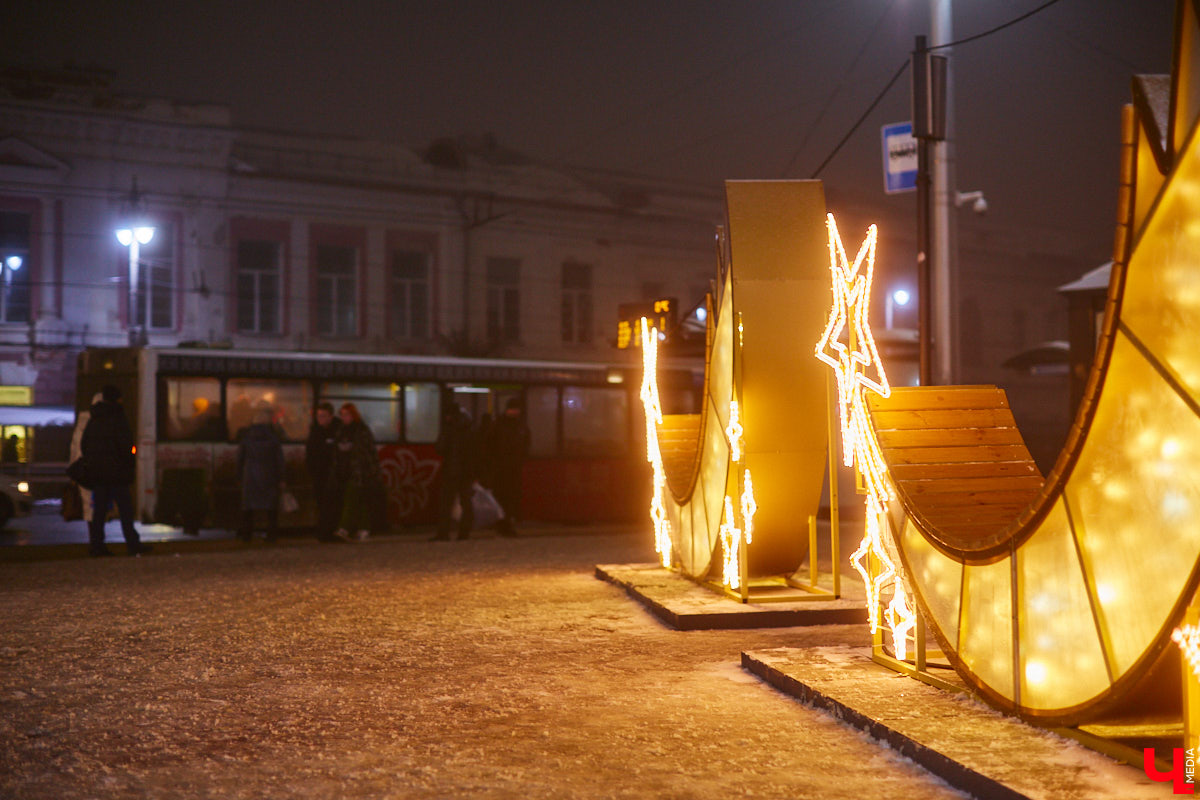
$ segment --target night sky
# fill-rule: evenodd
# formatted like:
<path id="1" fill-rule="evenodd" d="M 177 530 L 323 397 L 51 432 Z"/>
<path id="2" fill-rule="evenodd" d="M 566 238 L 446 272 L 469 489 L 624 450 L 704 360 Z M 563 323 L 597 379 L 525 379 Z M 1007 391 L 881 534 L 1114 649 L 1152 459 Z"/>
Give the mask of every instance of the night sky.
<path id="1" fill-rule="evenodd" d="M 929 24 L 928 0 L 685 0 L 360 2 L 133 2 L 39 0 L 6 8 L 2 59 L 21 66 L 96 64 L 116 69 L 115 90 L 125 93 L 231 105 L 236 125 L 390 140 L 420 148 L 439 135 L 495 133 L 500 143 L 546 163 L 586 165 L 714 185 L 724 178 L 809 177 L 874 98 Z M 1022 23 L 954 50 L 958 188 L 985 190 L 990 214 L 961 224 L 1058 229 L 1094 245 L 1097 259 L 1107 258 L 1115 203 L 1120 105 L 1128 99 L 1130 74 L 1169 71 L 1174 2 L 1164 0 L 1062 0 Z M 909 215 L 912 195 L 885 197 L 881 187 L 880 125 L 908 119 L 909 85 L 905 74 L 823 174 L 832 199 L 878 208 L 881 216 Z M 1040 6 L 1044 0 L 959 0 L 953 17 L 955 40 L 982 32 Z"/>

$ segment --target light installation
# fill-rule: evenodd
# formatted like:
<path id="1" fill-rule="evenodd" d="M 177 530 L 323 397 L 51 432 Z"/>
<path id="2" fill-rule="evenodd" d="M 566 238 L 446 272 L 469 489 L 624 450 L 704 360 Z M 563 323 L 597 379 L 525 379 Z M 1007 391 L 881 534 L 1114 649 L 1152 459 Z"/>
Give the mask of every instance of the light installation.
<path id="1" fill-rule="evenodd" d="M 733 462 L 738 464 L 741 460 L 744 429 L 740 421 L 738 400 L 730 400 L 729 409 L 729 421 L 725 430 L 730 449 L 730 457 Z"/>
<path id="2" fill-rule="evenodd" d="M 1171 638 L 1178 646 L 1182 652 L 1195 677 L 1200 680 L 1200 627 L 1188 623 L 1175 628 L 1172 632 Z"/>
<path id="3" fill-rule="evenodd" d="M 672 562 L 672 545 L 670 535 L 670 527 L 665 508 L 666 477 L 658 441 L 656 426 L 662 422 L 661 406 L 657 385 L 657 329 L 649 325 L 646 317 L 641 317 L 640 322 L 643 362 L 643 378 L 640 394 L 645 414 L 646 427 L 647 457 L 653 471 L 653 483 L 650 515 L 654 526 L 655 548 L 664 567 L 670 567 Z"/>
<path id="4" fill-rule="evenodd" d="M 863 578 L 867 591 L 868 617 L 872 634 L 880 629 L 880 594 L 890 583 L 894 595 L 884 618 L 892 632 L 897 659 L 903 660 L 907 654 L 907 636 L 915 625 L 915 614 L 903 587 L 903 581 L 883 542 L 884 527 L 887 523 L 887 503 L 895 498 L 887 479 L 887 468 L 869 420 L 866 398 L 867 389 L 888 398 L 890 388 L 871 330 L 868 317 L 877 235 L 877 227 L 871 224 L 852 264 L 849 260 L 833 215 L 826 216 L 833 302 L 824 331 L 815 348 L 815 356 L 834 370 L 837 385 L 844 465 L 857 467 L 866 489 L 865 536 L 851 558 L 852 564 Z M 872 569 L 871 559 L 875 560 L 878 569 Z"/>

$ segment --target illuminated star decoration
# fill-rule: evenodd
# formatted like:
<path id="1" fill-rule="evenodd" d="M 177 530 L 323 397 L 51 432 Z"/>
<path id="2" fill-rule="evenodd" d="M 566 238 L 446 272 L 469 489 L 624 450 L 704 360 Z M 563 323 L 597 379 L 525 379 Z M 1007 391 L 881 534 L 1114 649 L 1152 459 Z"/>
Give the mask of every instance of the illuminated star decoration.
<path id="1" fill-rule="evenodd" d="M 670 568 L 672 560 L 672 545 L 670 537 L 670 524 L 667 518 L 665 503 L 666 481 L 657 434 L 657 424 L 662 422 L 661 404 L 657 387 L 657 330 L 649 325 L 646 318 L 642 317 L 640 321 L 643 361 L 643 378 L 640 394 L 645 414 L 647 450 L 647 461 L 651 464 L 653 475 L 653 489 L 650 514 L 654 527 L 656 552 L 660 555 L 662 565 Z"/>
<path id="2" fill-rule="evenodd" d="M 867 490 L 865 536 L 850 560 L 866 584 L 869 620 L 872 633 L 878 632 L 880 624 L 880 593 L 891 582 L 894 596 L 886 614 L 898 660 L 905 658 L 908 632 L 915 626 L 915 616 L 895 567 L 884 546 L 882 537 L 888 502 L 894 498 L 886 477 L 886 465 L 870 424 L 866 402 L 867 388 L 884 397 L 890 396 L 890 388 L 871 331 L 868 317 L 877 233 L 877 226 L 871 225 L 852 265 L 848 258 L 833 215 L 828 214 L 827 221 L 833 303 L 825 329 L 815 349 L 815 356 L 834 370 L 837 381 L 844 465 L 857 466 Z M 879 573 L 873 577 L 867 563 L 872 555 L 878 561 Z M 840 341 L 845 333 L 848 343 Z"/>

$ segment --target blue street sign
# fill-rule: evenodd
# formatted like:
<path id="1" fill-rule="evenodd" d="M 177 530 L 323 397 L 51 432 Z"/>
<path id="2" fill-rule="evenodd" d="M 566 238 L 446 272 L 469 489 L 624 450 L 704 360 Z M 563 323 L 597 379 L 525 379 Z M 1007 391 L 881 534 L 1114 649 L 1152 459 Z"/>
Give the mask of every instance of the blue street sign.
<path id="1" fill-rule="evenodd" d="M 883 125 L 882 130 L 882 141 L 885 193 L 895 193 L 915 190 L 918 168 L 917 141 L 912 135 L 912 126 L 910 122 Z"/>

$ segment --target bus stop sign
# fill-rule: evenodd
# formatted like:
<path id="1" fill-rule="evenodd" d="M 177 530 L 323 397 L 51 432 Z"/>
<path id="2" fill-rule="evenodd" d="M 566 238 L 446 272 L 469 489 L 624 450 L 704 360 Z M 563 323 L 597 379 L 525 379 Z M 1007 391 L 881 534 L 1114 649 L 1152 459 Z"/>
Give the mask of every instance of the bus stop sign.
<path id="1" fill-rule="evenodd" d="M 885 193 L 890 194 L 915 190 L 918 167 L 917 143 L 912 134 L 912 126 L 910 122 L 902 122 L 882 126 L 882 144 L 885 187 Z"/>

